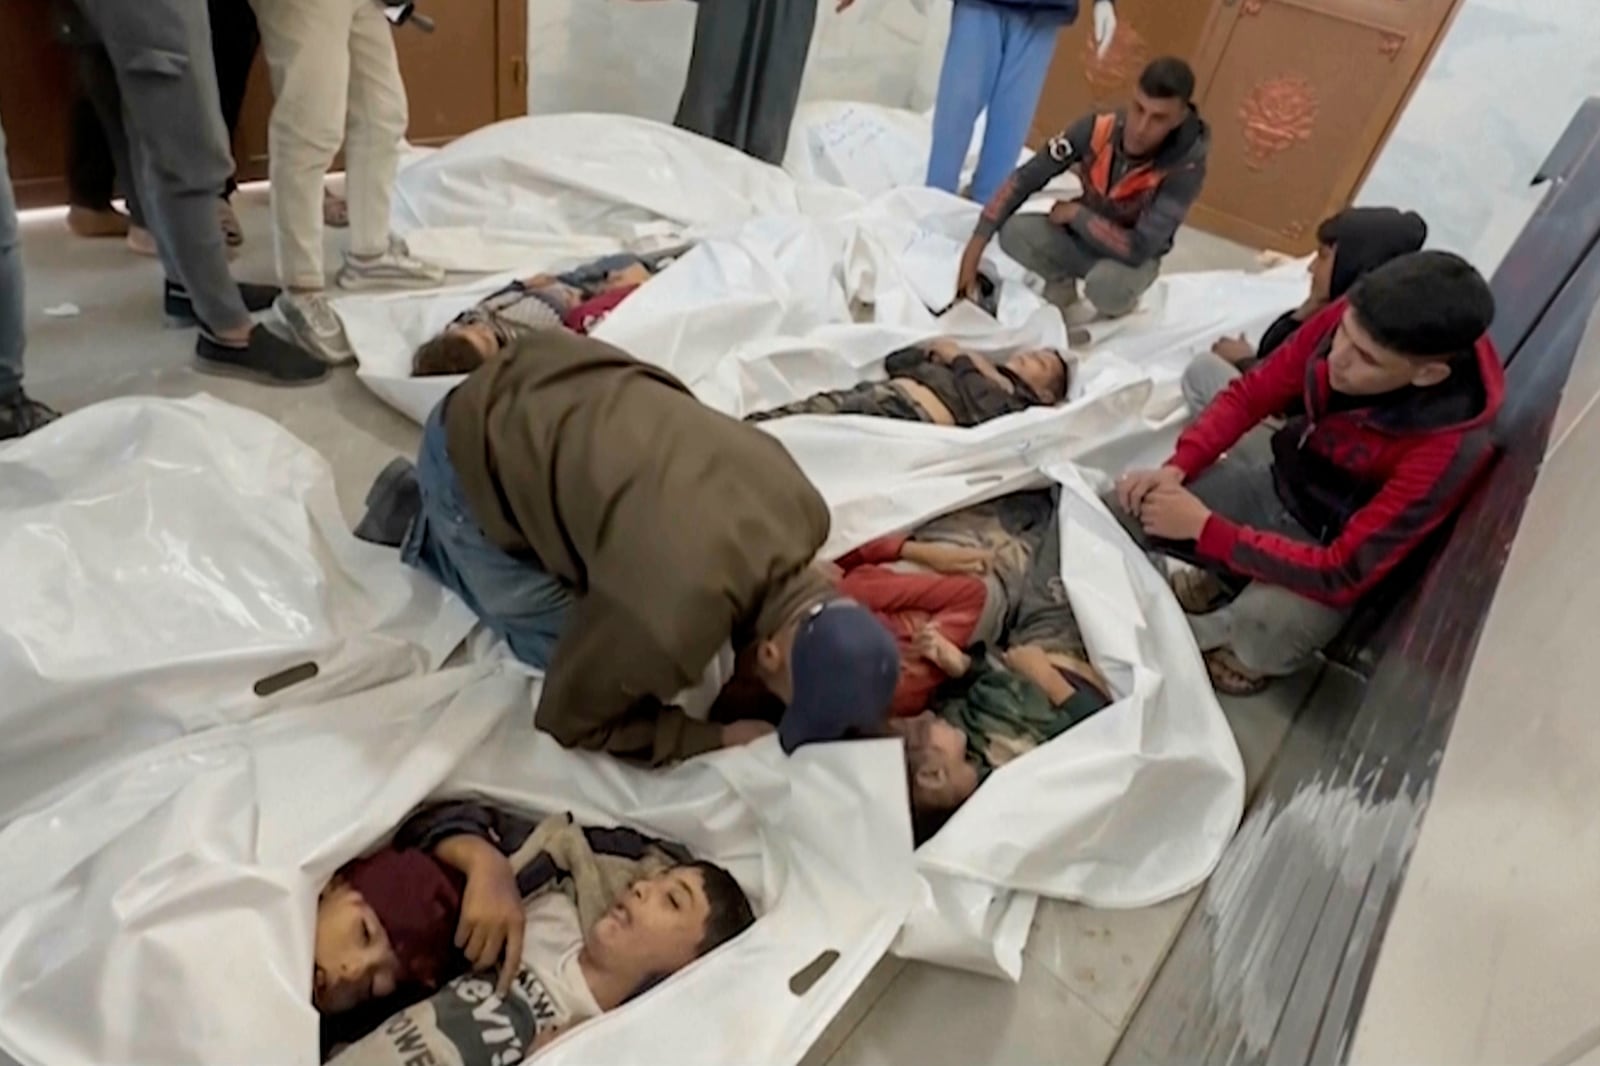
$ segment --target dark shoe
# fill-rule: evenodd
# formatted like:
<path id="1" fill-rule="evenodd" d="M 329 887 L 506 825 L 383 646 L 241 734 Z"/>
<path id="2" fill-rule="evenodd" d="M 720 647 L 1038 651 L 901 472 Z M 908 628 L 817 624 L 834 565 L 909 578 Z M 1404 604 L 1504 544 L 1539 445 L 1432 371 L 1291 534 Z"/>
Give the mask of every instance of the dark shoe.
<path id="1" fill-rule="evenodd" d="M 371 543 L 399 549 L 421 507 L 420 489 L 413 464 L 405 458 L 396 458 L 381 471 L 366 497 L 367 511 L 354 531 L 354 536 Z"/>
<path id="2" fill-rule="evenodd" d="M 59 418 L 59 414 L 49 407 L 30 398 L 20 389 L 10 397 L 0 400 L 0 441 L 19 438 L 47 425 Z"/>
<path id="3" fill-rule="evenodd" d="M 239 347 L 227 345 L 202 331 L 197 341 L 196 351 L 198 367 L 202 372 L 242 377 L 273 385 L 292 386 L 313 384 L 328 376 L 328 366 L 295 345 L 278 337 L 264 326 L 258 325 L 251 330 L 248 346 Z"/>
<path id="4" fill-rule="evenodd" d="M 199 324 L 189 294 L 183 286 L 169 280 L 165 282 L 163 295 L 164 311 L 169 328 L 191 328 Z M 276 286 L 247 283 L 238 283 L 237 287 L 242 301 L 249 312 L 253 314 L 269 309 L 281 290 Z"/>

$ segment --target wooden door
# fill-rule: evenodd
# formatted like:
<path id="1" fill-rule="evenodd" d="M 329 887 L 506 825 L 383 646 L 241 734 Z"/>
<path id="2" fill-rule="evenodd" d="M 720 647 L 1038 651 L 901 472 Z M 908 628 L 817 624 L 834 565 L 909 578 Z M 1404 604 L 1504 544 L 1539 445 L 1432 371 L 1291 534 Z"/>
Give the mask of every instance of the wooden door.
<path id="1" fill-rule="evenodd" d="M 395 39 L 407 90 L 410 114 L 408 140 L 417 145 L 437 145 L 497 120 L 526 113 L 526 0 L 424 0 L 418 8 L 435 18 L 437 29 L 429 35 L 408 24 L 395 29 Z M 268 147 L 267 127 L 272 104 L 270 78 L 263 59 L 257 57 L 234 147 L 242 179 L 265 178 Z"/>
<path id="2" fill-rule="evenodd" d="M 10 174 L 20 208 L 65 202 L 66 190 L 64 179 L 68 124 L 75 75 L 69 50 L 57 42 L 55 28 L 47 0 L 0 0 L 0 119 L 5 129 Z"/>
<path id="3" fill-rule="evenodd" d="M 411 121 L 408 136 L 414 143 L 435 145 L 494 121 L 526 112 L 526 0 L 424 0 L 421 7 L 438 22 L 432 36 L 408 26 L 395 30 L 402 71 L 407 84 Z M 47 0 L 0 0 L 0 117 L 5 125 L 11 174 L 21 207 L 37 207 L 66 202 L 65 163 L 68 114 L 75 90 L 70 51 L 56 41 Z M 268 75 L 258 58 L 236 139 L 235 154 L 241 179 L 264 178 L 271 96 Z"/>
<path id="4" fill-rule="evenodd" d="M 1030 131 L 1029 143 L 1035 147 L 1090 110 L 1125 104 L 1144 66 L 1161 55 L 1194 56 L 1206 26 L 1210 5 L 1206 0 L 1117 0 L 1118 27 L 1105 57 L 1099 58 L 1092 38 L 1092 2 L 1085 0 L 1077 23 L 1061 31 L 1053 60 Z"/>
<path id="5" fill-rule="evenodd" d="M 1312 249 L 1319 221 L 1349 203 L 1460 0 L 1216 0 L 1203 41 L 1193 60 L 1199 84 L 1198 104 L 1211 127 L 1212 140 L 1206 186 L 1190 218 L 1191 224 L 1249 245 L 1302 253 Z"/>

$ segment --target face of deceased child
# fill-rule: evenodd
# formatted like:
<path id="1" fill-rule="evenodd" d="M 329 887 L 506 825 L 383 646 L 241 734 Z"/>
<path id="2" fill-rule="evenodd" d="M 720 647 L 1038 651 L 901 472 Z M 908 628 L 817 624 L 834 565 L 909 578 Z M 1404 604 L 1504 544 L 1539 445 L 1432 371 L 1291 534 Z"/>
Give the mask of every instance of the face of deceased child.
<path id="1" fill-rule="evenodd" d="M 369 1000 L 391 995 L 397 987 L 400 964 L 386 932 L 372 908 L 358 892 L 343 881 L 335 880 L 324 891 L 318 903 L 314 953 L 313 1003 L 321 1013 L 335 1013 L 347 1011 Z"/>
<path id="2" fill-rule="evenodd" d="M 1061 401 L 1066 394 L 1066 366 L 1059 354 L 1052 349 L 1031 349 L 1015 354 L 1006 360 L 1006 367 L 1029 385 L 1044 402 L 1052 405 Z"/>
<path id="3" fill-rule="evenodd" d="M 889 728 L 903 738 L 912 792 L 912 803 L 919 810 L 951 810 L 960 805 L 975 792 L 978 784 L 978 770 L 966 757 L 967 737 L 961 730 L 928 710 L 914 717 L 891 719 Z"/>
<path id="4" fill-rule="evenodd" d="M 679 866 L 634 883 L 590 930 L 584 943 L 590 956 L 609 968 L 644 974 L 672 974 L 695 959 L 705 935 L 711 909 L 702 872 L 692 866 Z"/>

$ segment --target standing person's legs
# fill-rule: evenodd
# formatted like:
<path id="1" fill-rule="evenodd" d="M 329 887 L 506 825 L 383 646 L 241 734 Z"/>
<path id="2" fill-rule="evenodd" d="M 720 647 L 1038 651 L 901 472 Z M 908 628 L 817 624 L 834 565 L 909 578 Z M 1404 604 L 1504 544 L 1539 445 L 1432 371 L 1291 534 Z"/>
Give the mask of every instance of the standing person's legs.
<path id="1" fill-rule="evenodd" d="M 212 47 L 218 82 L 220 108 L 231 146 L 236 135 L 251 71 L 260 42 L 260 37 L 255 16 L 246 0 L 209 0 Z M 224 198 L 230 197 L 237 188 L 236 176 L 230 173 L 222 194 Z"/>
<path id="2" fill-rule="evenodd" d="M 1004 15 L 1003 42 L 995 85 L 989 97 L 984 138 L 972 186 L 973 200 L 987 204 L 1015 169 L 1027 136 L 1050 65 L 1060 24 L 1036 11 L 1019 10 Z"/>
<path id="3" fill-rule="evenodd" d="M 78 74 L 86 97 L 92 105 L 114 167 L 116 181 L 125 200 L 131 225 L 142 229 L 146 223 L 138 193 L 138 181 L 125 123 L 122 95 L 110 57 L 103 45 L 78 47 Z"/>
<path id="4" fill-rule="evenodd" d="M 128 229 L 128 220 L 114 210 L 112 202 L 115 191 L 115 164 L 107 138 L 93 104 L 81 85 L 69 108 L 66 176 L 69 208 L 66 221 L 70 231 L 78 236 L 91 238 L 124 236 Z"/>
<path id="5" fill-rule="evenodd" d="M 141 199 L 168 274 L 165 310 L 174 322 L 199 322 L 202 331 L 196 347 L 202 369 L 263 377 L 279 384 L 304 384 L 326 375 L 326 367 L 251 322 L 251 312 L 269 307 L 276 288 L 237 285 L 230 274 L 222 235 L 217 225 L 216 196 L 232 166 L 218 104 L 209 37 L 209 21 L 203 0 L 78 0 L 103 40 L 119 77 Z"/>
<path id="6" fill-rule="evenodd" d="M 986 4 L 956 2 L 952 12 L 950 31 L 943 59 L 934 110 L 932 140 L 926 180 L 928 186 L 953 193 L 959 192 L 960 177 L 978 117 L 991 102 L 1001 67 L 1004 22 L 1011 17 Z M 986 202 L 979 194 L 976 180 L 973 187 L 974 198 Z"/>
<path id="7" fill-rule="evenodd" d="M 317 292 L 324 288 L 322 200 L 323 181 L 344 139 L 350 78 L 351 28 L 356 5 L 371 6 L 371 0 L 255 0 L 255 8 L 276 98 L 269 125 L 269 170 L 277 268 L 280 283 L 292 291 Z"/>
<path id="8" fill-rule="evenodd" d="M 803 76 L 816 21 L 816 0 L 745 0 L 757 6 L 769 8 L 762 27 L 755 39 L 754 69 L 756 76 L 743 149 L 747 154 L 775 165 L 781 164 L 787 151 L 789 136 L 798 103 Z"/>
<path id="9" fill-rule="evenodd" d="M 23 362 L 25 343 L 24 279 L 20 254 L 15 200 L 8 167 L 4 128 L 0 125 L 0 440 L 16 438 L 53 421 L 56 416 L 52 410 L 28 398 L 23 390 Z"/>
<path id="10" fill-rule="evenodd" d="M 346 140 L 346 197 L 349 209 L 350 245 L 337 281 L 342 288 L 363 289 L 436 286 L 444 282 L 444 270 L 411 257 L 390 235 L 391 208 L 402 145 L 408 123 L 408 104 L 390 24 L 375 4 L 368 2 L 357 5 L 351 30 Z"/>
<path id="11" fill-rule="evenodd" d="M 491 543 L 473 516 L 449 457 L 441 406 L 431 414 L 424 430 L 415 473 L 422 504 L 401 547 L 404 562 L 429 574 L 461 598 L 493 632 L 505 639 L 519 660 L 541 669 L 547 666 L 575 598 L 569 587 L 531 562 L 512 557 Z"/>
<path id="12" fill-rule="evenodd" d="M 739 148 L 749 101 L 746 87 L 751 80 L 746 42 L 763 0 L 697 0 L 692 50 L 684 88 L 674 121 L 676 126 Z"/>

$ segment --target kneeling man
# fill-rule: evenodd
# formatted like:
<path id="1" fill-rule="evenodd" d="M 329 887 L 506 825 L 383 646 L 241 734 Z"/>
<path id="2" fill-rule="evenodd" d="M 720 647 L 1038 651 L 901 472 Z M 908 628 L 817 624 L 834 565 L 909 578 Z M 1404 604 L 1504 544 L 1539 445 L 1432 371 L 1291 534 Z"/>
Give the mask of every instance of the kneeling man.
<path id="1" fill-rule="evenodd" d="M 1188 63 L 1168 56 L 1145 67 L 1129 107 L 1084 116 L 1061 132 L 1012 175 L 984 209 L 959 266 L 957 296 L 975 298 L 982 253 L 997 231 L 1004 251 L 1047 282 L 1046 298 L 1063 309 L 1070 325 L 1083 325 L 1095 316 L 1114 318 L 1131 313 L 1159 273 L 1161 263 L 1204 182 L 1209 139 L 1207 127 L 1191 103 L 1196 81 Z M 1031 196 L 1069 168 L 1081 179 L 1082 193 L 1077 199 L 1057 202 L 1047 215 L 1015 214 Z M 1078 307 L 1080 280 L 1092 307 Z"/>
<path id="2" fill-rule="evenodd" d="M 674 377 L 596 339 L 546 329 L 517 333 L 501 357 L 485 363 L 444 399 L 428 419 L 416 468 L 399 459 L 378 477 L 358 536 L 402 547 L 402 557 L 460 595 L 522 661 L 546 670 L 535 723 L 562 743 L 657 764 L 752 740 L 772 728 L 754 720 L 720 726 L 689 716 L 676 698 L 699 682 L 710 664 L 751 646 L 787 709 L 776 731 L 785 749 L 881 727 L 899 674 L 894 638 L 866 609 L 840 596 L 813 562 L 829 531 L 830 515 L 822 498 L 776 438 L 704 406 Z"/>

